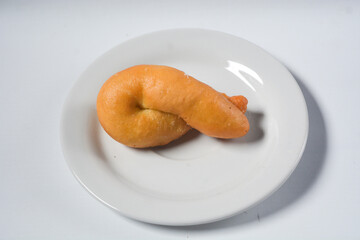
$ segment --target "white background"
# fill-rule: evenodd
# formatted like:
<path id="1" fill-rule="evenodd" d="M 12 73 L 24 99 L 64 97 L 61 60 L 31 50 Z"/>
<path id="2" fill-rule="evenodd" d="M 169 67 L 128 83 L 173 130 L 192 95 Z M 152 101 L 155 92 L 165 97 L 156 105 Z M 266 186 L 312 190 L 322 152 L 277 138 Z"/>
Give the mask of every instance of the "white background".
<path id="1" fill-rule="evenodd" d="M 360 74 L 360 2 L 352 1 L 254 1 L 250 2 L 234 1 L 203 1 L 0 1 L 0 239 L 219 239 L 360 239 Z M 262 203 L 246 212 L 224 221 L 205 225 L 189 227 L 164 227 L 141 223 L 125 218 L 106 207 L 88 194 L 73 177 L 63 158 L 59 141 L 59 126 L 62 104 L 76 79 L 94 59 L 116 45 L 137 36 L 158 30 L 188 27 L 202 28 L 223 31 L 246 39 L 264 48 L 288 67 L 302 88 L 308 105 L 310 121 L 309 139 L 304 155 L 298 167 L 282 188 Z"/>

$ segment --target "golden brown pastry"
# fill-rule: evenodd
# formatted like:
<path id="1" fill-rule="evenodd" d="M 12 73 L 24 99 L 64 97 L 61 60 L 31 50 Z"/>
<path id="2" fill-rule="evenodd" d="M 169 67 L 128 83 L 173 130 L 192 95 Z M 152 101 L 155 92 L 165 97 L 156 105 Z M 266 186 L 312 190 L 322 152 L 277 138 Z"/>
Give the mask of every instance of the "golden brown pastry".
<path id="1" fill-rule="evenodd" d="M 115 140 L 131 147 L 142 148 L 167 144 L 183 135 L 192 127 L 209 136 L 220 138 L 237 138 L 245 135 L 249 129 L 249 124 L 245 114 L 248 99 L 242 96 L 229 97 L 216 91 L 207 85 L 197 80 L 181 71 L 171 67 L 154 65 L 137 65 L 115 74 L 104 83 L 97 97 L 97 110 L 99 121 L 106 132 Z"/>

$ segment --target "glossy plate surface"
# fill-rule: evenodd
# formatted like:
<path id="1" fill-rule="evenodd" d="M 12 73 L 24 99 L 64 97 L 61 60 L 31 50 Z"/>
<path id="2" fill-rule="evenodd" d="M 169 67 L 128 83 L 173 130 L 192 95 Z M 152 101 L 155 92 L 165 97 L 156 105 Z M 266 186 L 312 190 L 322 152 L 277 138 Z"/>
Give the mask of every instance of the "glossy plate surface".
<path id="1" fill-rule="evenodd" d="M 243 211 L 267 197 L 282 185 L 298 164 L 305 146 L 308 132 L 308 115 L 305 101 L 301 91 L 295 80 L 285 67 L 262 49 L 240 38 L 214 31 L 191 29 L 180 29 L 152 33 L 131 40 L 121 44 L 107 52 L 88 67 L 72 88 L 64 105 L 61 127 L 61 141 L 65 158 L 77 179 L 88 191 L 102 202 L 126 216 L 142 221 L 166 225 L 188 225 L 206 223 L 222 219 Z M 208 137 L 193 130 L 178 140 L 166 146 L 148 149 L 133 149 L 116 142 L 104 132 L 98 121 L 96 111 L 96 98 L 102 84 L 113 74 L 134 65 L 140 64 L 155 64 L 172 66 L 181 70 L 201 81 L 230 96 L 240 94 L 246 96 L 249 102 L 247 115 L 251 126 L 250 131 L 246 137 L 232 140 L 221 140 Z"/>

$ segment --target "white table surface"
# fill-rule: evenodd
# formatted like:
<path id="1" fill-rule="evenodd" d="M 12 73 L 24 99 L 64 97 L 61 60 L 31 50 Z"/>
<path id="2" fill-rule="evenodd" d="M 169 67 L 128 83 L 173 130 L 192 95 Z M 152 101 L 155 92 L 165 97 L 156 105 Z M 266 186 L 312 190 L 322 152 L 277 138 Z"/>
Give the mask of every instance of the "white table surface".
<path id="1" fill-rule="evenodd" d="M 360 239 L 360 76 L 360 1 L 299 1 L 295 3 L 276 1 L 199 1 L 9 1 L 0 1 L 0 236 L 0 240 L 21 239 Z M 59 141 L 59 124 L 62 105 L 74 82 L 89 64 L 97 57 L 117 44 L 137 36 L 158 30 L 188 27 L 202 28 L 223 31 L 246 39 L 264 48 L 288 67 L 299 83 L 307 101 L 310 118 L 310 128 L 308 144 L 300 164 L 284 186 L 264 202 L 244 213 L 223 221 L 206 225 L 187 227 L 164 227 L 141 223 L 124 217 L 106 207 L 88 194 L 73 177 L 63 157 Z"/>

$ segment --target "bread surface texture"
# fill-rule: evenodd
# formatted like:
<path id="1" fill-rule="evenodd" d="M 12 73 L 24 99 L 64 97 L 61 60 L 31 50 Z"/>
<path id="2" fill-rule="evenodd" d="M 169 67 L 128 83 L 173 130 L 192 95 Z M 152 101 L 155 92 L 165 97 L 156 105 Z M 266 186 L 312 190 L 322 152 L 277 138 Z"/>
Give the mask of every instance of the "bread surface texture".
<path id="1" fill-rule="evenodd" d="M 141 148 L 164 145 L 180 137 L 193 127 L 202 133 L 212 137 L 221 138 L 235 138 L 244 136 L 249 130 L 249 123 L 244 113 L 246 111 L 247 99 L 242 96 L 229 97 L 219 92 L 181 71 L 171 67 L 155 65 L 137 65 L 124 70 L 113 75 L 102 86 L 97 98 L 97 112 L 100 123 L 106 132 L 117 141 L 131 147 Z"/>

